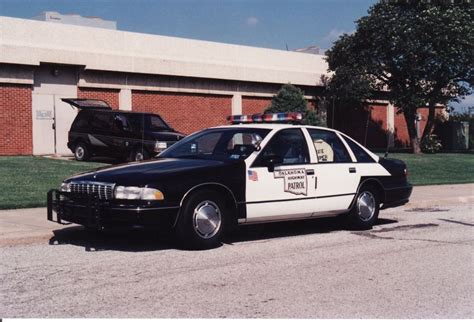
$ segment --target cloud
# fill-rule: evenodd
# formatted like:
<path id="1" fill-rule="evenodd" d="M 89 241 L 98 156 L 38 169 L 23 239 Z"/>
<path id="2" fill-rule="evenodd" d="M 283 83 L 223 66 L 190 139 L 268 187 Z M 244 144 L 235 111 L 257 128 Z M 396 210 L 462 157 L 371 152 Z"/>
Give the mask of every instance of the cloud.
<path id="1" fill-rule="evenodd" d="M 246 19 L 246 25 L 252 27 L 256 26 L 259 22 L 259 20 L 255 17 L 253 16 L 251 16 Z"/>
<path id="2" fill-rule="evenodd" d="M 335 28 L 331 30 L 330 31 L 330 32 L 323 37 L 321 42 L 321 46 L 327 48 L 332 46 L 333 42 L 337 40 L 340 36 L 344 34 L 344 33 L 351 34 L 355 32 L 355 30 L 349 31 L 342 30 L 340 29 Z"/>

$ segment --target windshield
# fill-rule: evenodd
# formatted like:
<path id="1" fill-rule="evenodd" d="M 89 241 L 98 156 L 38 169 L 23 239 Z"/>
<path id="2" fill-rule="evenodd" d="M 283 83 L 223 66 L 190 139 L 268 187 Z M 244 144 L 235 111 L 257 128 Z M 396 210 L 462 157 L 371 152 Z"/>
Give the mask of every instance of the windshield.
<path id="1" fill-rule="evenodd" d="M 220 160 L 241 160 L 247 158 L 250 154 L 256 150 L 256 145 L 271 131 L 266 129 L 232 128 L 224 129 L 211 129 L 202 131 L 185 138 L 179 141 L 163 152 L 158 156 L 161 158 L 190 158 Z"/>

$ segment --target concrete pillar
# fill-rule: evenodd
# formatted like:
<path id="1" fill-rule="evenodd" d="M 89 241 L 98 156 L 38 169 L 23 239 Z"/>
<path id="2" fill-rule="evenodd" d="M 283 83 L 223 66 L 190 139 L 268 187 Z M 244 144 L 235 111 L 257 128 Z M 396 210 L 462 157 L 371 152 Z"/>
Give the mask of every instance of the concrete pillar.
<path id="1" fill-rule="evenodd" d="M 389 103 L 387 107 L 387 121 L 388 141 L 388 147 L 394 147 L 394 142 L 395 122 L 395 109 L 394 105 Z"/>
<path id="2" fill-rule="evenodd" d="M 132 109 L 132 93 L 131 89 L 121 89 L 119 95 L 119 108 L 120 110 L 124 110 L 131 111 Z"/>
<path id="3" fill-rule="evenodd" d="M 232 98 L 232 115 L 237 115 L 242 114 L 242 95 L 238 93 L 235 93 Z"/>

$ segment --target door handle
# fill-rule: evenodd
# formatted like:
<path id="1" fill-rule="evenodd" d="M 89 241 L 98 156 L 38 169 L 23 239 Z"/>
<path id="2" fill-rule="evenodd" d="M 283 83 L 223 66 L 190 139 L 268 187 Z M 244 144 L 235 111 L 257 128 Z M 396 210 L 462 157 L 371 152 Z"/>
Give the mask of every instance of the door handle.
<path id="1" fill-rule="evenodd" d="M 349 173 L 356 173 L 356 168 L 354 167 L 350 167 L 349 169 Z"/>
<path id="2" fill-rule="evenodd" d="M 306 172 L 307 175 L 314 175 L 314 173 L 315 173 L 313 169 L 307 169 Z"/>

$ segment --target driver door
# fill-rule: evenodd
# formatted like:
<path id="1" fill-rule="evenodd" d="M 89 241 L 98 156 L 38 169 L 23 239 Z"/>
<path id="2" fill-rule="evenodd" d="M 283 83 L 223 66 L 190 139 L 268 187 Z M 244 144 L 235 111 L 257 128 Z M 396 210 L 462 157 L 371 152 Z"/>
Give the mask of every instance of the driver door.
<path id="1" fill-rule="evenodd" d="M 247 169 L 246 180 L 246 192 L 247 222 L 275 220 L 281 220 L 285 218 L 299 218 L 310 217 L 314 209 L 314 189 L 309 188 L 314 186 L 314 169 L 311 168 L 307 142 L 301 129 L 297 128 L 282 129 L 274 135 L 262 150 L 251 166 Z"/>

